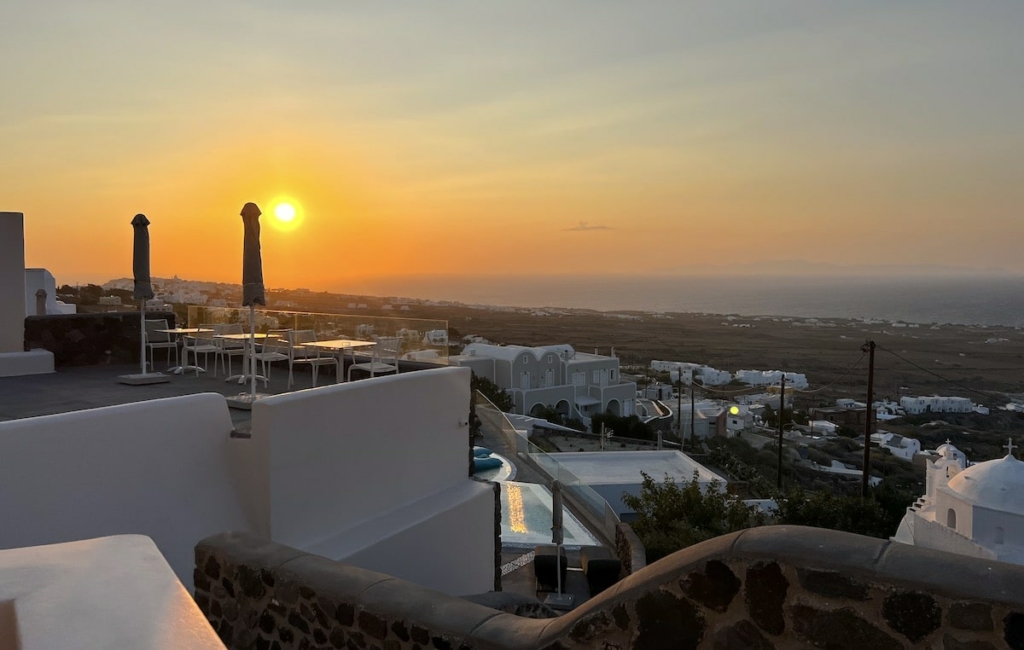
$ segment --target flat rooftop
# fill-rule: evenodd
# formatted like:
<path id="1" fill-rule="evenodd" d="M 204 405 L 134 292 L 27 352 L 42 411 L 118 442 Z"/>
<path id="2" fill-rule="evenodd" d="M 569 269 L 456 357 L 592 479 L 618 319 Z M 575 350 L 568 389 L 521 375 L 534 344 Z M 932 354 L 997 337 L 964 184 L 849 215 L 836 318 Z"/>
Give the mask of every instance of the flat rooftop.
<path id="1" fill-rule="evenodd" d="M 718 475 L 680 451 L 671 450 L 651 451 L 621 451 L 567 452 L 548 454 L 549 458 L 557 461 L 561 467 L 575 475 L 582 483 L 589 485 L 614 485 L 637 484 L 642 481 L 641 472 L 645 472 L 657 481 L 663 480 L 666 475 L 678 483 L 690 482 L 696 470 L 700 482 L 720 481 L 723 485 L 727 483 L 726 479 Z"/>

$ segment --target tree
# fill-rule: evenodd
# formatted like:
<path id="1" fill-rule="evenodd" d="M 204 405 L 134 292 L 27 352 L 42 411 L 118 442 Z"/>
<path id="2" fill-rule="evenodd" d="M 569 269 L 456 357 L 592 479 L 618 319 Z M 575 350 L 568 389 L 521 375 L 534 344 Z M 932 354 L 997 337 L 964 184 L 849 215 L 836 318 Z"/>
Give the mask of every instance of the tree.
<path id="1" fill-rule="evenodd" d="M 512 412 L 514 409 L 514 402 L 511 396 L 502 388 L 485 377 L 480 377 L 474 373 L 471 375 L 471 389 L 480 391 L 495 407 L 504 412 Z"/>
<path id="2" fill-rule="evenodd" d="M 720 483 L 714 480 L 706 489 L 698 483 L 698 472 L 689 483 L 679 485 L 667 475 L 664 482 L 658 484 L 648 473 L 643 473 L 640 496 L 623 493 L 623 503 L 637 514 L 631 525 L 645 546 L 648 562 L 652 562 L 678 550 L 714 537 L 766 523 L 766 518 L 758 509 L 746 505 L 736 497 L 720 492 Z"/>
<path id="3" fill-rule="evenodd" d="M 897 490 L 881 486 L 872 490 L 868 498 L 842 495 L 830 490 L 821 491 L 808 494 L 799 488 L 795 488 L 782 498 L 777 498 L 778 508 L 775 513 L 775 523 L 819 527 L 886 539 L 895 533 L 903 516 L 914 497 L 910 495 L 904 495 Z"/>
<path id="4" fill-rule="evenodd" d="M 612 431 L 618 436 L 642 440 L 656 440 L 656 433 L 636 415 L 624 416 L 617 416 L 610 412 L 606 412 L 593 415 L 591 421 L 591 428 L 594 433 L 599 433 L 603 423 L 607 430 Z"/>

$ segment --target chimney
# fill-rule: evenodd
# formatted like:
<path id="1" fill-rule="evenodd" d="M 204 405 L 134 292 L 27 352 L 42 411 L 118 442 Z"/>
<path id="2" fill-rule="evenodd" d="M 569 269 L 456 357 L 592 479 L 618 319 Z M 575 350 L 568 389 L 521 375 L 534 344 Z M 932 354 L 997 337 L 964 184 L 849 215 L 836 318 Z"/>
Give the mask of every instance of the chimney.
<path id="1" fill-rule="evenodd" d="M 46 311 L 47 293 L 44 289 L 38 289 L 35 295 L 36 297 L 36 315 L 46 315 Z"/>

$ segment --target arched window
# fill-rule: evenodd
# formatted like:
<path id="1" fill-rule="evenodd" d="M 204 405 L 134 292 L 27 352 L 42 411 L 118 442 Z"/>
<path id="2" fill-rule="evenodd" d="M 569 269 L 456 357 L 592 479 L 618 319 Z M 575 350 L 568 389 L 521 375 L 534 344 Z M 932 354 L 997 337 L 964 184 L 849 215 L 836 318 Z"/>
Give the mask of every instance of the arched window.
<path id="1" fill-rule="evenodd" d="M 995 544 L 1000 545 L 1004 544 L 1005 538 L 1005 530 L 1001 527 L 996 527 L 995 531 L 994 542 Z"/>
<path id="2" fill-rule="evenodd" d="M 950 508 L 947 513 L 947 526 L 955 530 L 956 528 L 957 520 L 956 513 L 954 509 Z"/>

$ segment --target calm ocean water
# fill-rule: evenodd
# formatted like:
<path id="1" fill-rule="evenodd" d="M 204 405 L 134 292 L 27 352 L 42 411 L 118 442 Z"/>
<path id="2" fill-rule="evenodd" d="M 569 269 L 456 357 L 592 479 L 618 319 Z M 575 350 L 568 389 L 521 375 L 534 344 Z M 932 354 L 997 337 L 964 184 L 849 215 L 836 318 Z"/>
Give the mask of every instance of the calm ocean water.
<path id="1" fill-rule="evenodd" d="M 910 322 L 1024 326 L 1024 277 L 898 278 L 862 277 L 801 278 L 793 277 L 654 277 L 626 276 L 604 277 L 518 277 L 488 278 L 407 277 L 372 282 L 361 288 L 372 294 L 498 305 L 580 308 L 608 311 L 622 310 L 720 313 L 725 314 L 889 319 Z"/>

